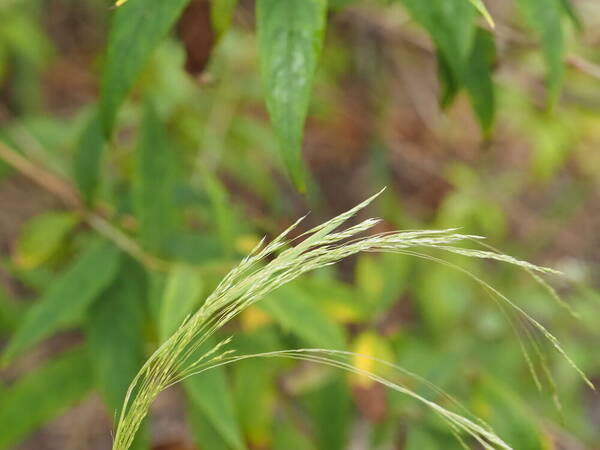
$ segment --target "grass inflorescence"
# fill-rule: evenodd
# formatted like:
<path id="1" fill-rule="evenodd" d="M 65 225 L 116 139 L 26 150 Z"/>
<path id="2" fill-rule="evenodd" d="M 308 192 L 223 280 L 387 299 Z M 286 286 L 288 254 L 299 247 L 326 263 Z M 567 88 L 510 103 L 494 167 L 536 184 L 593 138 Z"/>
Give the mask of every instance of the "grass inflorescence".
<path id="1" fill-rule="evenodd" d="M 131 445 L 136 433 L 154 400 L 160 392 L 188 377 L 214 367 L 253 357 L 284 357 L 320 363 L 363 375 L 411 397 L 427 406 L 446 422 L 461 441 L 463 436 L 468 435 L 486 449 L 511 448 L 487 426 L 480 421 L 452 411 L 412 391 L 393 378 L 388 370 L 380 374 L 359 369 L 351 361 L 352 353 L 321 349 L 306 349 L 237 356 L 224 349 L 229 340 L 222 341 L 207 352 L 200 354 L 199 349 L 218 330 L 249 306 L 260 300 L 267 294 L 307 272 L 334 264 L 342 259 L 360 252 L 393 252 L 423 258 L 453 266 L 475 279 L 498 302 L 517 328 L 536 330 L 554 346 L 581 375 L 586 382 L 591 385 L 585 376 L 568 357 L 555 337 L 542 325 L 516 304 L 484 281 L 469 272 L 427 252 L 432 249 L 475 258 L 491 259 L 514 265 L 536 275 L 535 280 L 544 283 L 538 275 L 557 271 L 519 260 L 484 246 L 477 249 L 467 248 L 466 244 L 477 244 L 483 237 L 457 233 L 457 229 L 403 231 L 364 235 L 379 222 L 375 219 L 368 219 L 344 229 L 339 229 L 341 225 L 374 200 L 377 194 L 348 211 L 316 227 L 293 240 L 296 245 L 286 238 L 302 219 L 296 222 L 272 241 L 266 244 L 264 239 L 234 269 L 229 272 L 197 311 L 185 319 L 179 328 L 150 357 L 134 379 L 127 393 L 118 421 L 113 450 L 127 450 Z M 526 347 L 521 345 L 535 380 L 539 379 Z M 389 363 L 379 362 L 398 371 L 404 370 Z M 536 354 L 541 355 L 536 345 Z"/>

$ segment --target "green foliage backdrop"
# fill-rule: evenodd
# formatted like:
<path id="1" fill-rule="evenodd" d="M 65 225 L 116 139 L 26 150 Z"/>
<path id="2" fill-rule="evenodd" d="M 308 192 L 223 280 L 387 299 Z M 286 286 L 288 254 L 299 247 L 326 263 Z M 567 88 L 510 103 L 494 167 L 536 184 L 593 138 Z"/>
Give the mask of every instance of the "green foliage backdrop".
<path id="1" fill-rule="evenodd" d="M 306 227 L 314 226 L 387 186 L 387 190 L 368 208 L 383 220 L 376 230 L 463 227 L 467 234 L 480 234 L 511 254 L 564 270 L 567 277 L 550 279 L 568 305 L 567 310 L 525 274 L 510 268 L 453 254 L 445 265 L 398 255 L 360 254 L 336 269 L 329 266 L 270 293 L 218 333 L 218 340 L 234 335 L 231 345 L 240 355 L 306 347 L 352 351 L 398 364 L 451 393 L 515 449 L 594 448 L 600 440 L 596 411 L 600 400 L 547 342 L 529 341 L 530 330 L 492 301 L 476 282 L 450 266 L 457 265 L 491 283 L 558 336 L 572 359 L 595 381 L 600 373 L 598 262 L 598 100 L 590 94 L 598 88 L 594 26 L 600 12 L 583 0 L 517 0 L 500 4 L 479 0 L 239 0 L 129 0 L 114 8 L 104 0 L 0 1 L 0 199 L 14 179 L 28 180 L 31 192 L 2 204 L 0 236 L 4 250 L 0 258 L 0 448 L 42 448 L 34 436 L 62 425 L 56 418 L 95 399 L 103 405 L 106 449 L 128 387 L 145 360 L 205 301 L 220 281 L 266 235 L 268 242 L 310 209 Z M 133 447 L 142 449 L 194 444 L 201 449 L 291 449 L 396 448 L 409 449 L 461 448 L 451 429 L 424 407 L 361 376 L 307 364 L 270 358 L 243 361 L 196 375 L 163 394 L 186 421 L 175 436 L 160 431 L 152 419 L 146 422 Z M 529 373 L 530 365 L 553 380 L 540 393 Z M 542 356 L 540 366 L 524 359 L 519 345 L 530 346 Z M 407 387 L 424 396 L 426 384 L 402 378 Z M 448 398 L 428 391 L 431 399 L 449 408 Z M 40 207 L 26 207 L 45 195 L 52 199 Z M 362 360 L 350 360 L 358 369 L 375 370 Z"/>

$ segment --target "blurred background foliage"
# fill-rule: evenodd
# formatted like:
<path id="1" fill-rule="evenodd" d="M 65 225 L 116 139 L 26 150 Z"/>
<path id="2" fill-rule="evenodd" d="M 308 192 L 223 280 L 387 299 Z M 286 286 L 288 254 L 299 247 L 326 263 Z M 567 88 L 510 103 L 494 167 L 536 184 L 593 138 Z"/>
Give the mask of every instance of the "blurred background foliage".
<path id="1" fill-rule="evenodd" d="M 451 260 L 491 283 L 548 327 L 593 380 L 600 381 L 600 255 L 600 4 L 594 0 L 529 0 L 486 2 L 496 24 L 493 29 L 468 1 L 329 1 L 319 64 L 314 39 L 325 26 L 311 8 L 325 8 L 323 1 L 284 0 L 299 8 L 291 21 L 307 39 L 305 65 L 282 82 L 273 71 L 282 45 L 268 29 L 286 16 L 276 1 L 260 0 L 258 38 L 254 2 L 246 0 L 131 0 L 115 12 L 105 0 L 4 0 L 0 2 L 0 330 L 3 369 L 0 373 L 0 449 L 110 449 L 112 421 L 131 379 L 145 359 L 211 291 L 222 276 L 264 236 L 275 236 L 310 209 L 303 230 L 352 206 L 386 185 L 387 189 L 368 213 L 385 219 L 379 230 L 450 227 L 489 237 L 489 243 L 513 255 L 562 270 L 567 276 L 550 280 L 581 318 L 572 318 L 525 274 L 483 261 Z M 553 392 L 538 392 L 509 321 L 479 286 L 463 274 L 446 266 L 395 255 L 363 255 L 285 286 L 245 312 L 224 331 L 240 354 L 303 347 L 346 349 L 392 361 L 448 391 L 489 424 L 516 449 L 600 449 L 600 398 L 582 384 L 576 373 L 552 352 L 546 353 L 563 409 L 553 406 Z M 365 379 L 316 366 L 267 359 L 245 361 L 192 378 L 159 396 L 137 448 L 172 449 L 460 449 L 451 431 L 420 406 Z M 293 104 L 282 104 L 277 87 L 288 93 Z M 292 117 L 288 135 L 280 123 Z M 303 108 L 309 111 L 302 139 Z"/>

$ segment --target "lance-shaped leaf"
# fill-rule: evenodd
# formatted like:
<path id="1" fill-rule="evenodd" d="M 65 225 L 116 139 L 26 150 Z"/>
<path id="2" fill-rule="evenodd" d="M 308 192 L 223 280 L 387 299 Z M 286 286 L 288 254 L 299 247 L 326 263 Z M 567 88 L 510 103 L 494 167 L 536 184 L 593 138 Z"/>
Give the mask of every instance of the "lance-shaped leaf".
<path id="1" fill-rule="evenodd" d="M 15 246 L 14 255 L 16 264 L 23 269 L 30 269 L 38 267 L 46 262 L 56 253 L 60 250 L 68 234 L 79 223 L 79 218 L 76 214 L 69 212 L 57 211 L 53 211 L 36 216 L 32 219 L 22 228 Z"/>
<path id="2" fill-rule="evenodd" d="M 233 400 L 227 385 L 224 369 L 218 368 L 217 370 L 208 372 L 191 377 L 185 380 L 184 387 L 191 403 L 190 408 L 205 418 L 210 426 L 231 448 L 238 449 L 244 448 L 241 432 L 238 424 Z M 181 324 L 183 319 L 198 308 L 203 288 L 202 282 L 197 271 L 191 267 L 183 264 L 173 266 L 164 284 L 164 291 L 160 300 L 158 320 L 159 336 L 163 339 L 167 339 Z M 199 356 L 211 347 L 207 346 L 198 351 Z"/>
<path id="3" fill-rule="evenodd" d="M 159 325 L 159 334 L 162 340 L 168 338 L 181 324 L 185 317 L 194 312 L 198 307 L 203 288 L 202 281 L 198 272 L 188 265 L 182 264 L 176 264 L 171 270 L 167 278 L 164 293 L 160 303 Z"/>
<path id="4" fill-rule="evenodd" d="M 469 0 L 471 3 L 480 13 L 493 28 L 495 26 L 494 21 L 486 6 L 485 5 L 482 0 Z"/>
<path id="5" fill-rule="evenodd" d="M 212 0 L 210 7 L 210 16 L 212 25 L 216 31 L 219 38 L 227 31 L 231 23 L 237 0 Z"/>
<path id="6" fill-rule="evenodd" d="M 153 252 L 158 252 L 162 249 L 166 239 L 174 229 L 176 221 L 176 212 L 174 206 L 175 161 L 173 151 L 168 142 L 167 136 L 158 116 L 151 104 L 147 103 L 142 124 L 140 140 L 136 150 L 135 171 L 133 178 L 133 197 L 134 209 L 140 225 L 140 238 L 143 246 Z"/>
<path id="7" fill-rule="evenodd" d="M 63 354 L 18 380 L 9 388 L 3 391 L 0 397 L 0 449 L 11 448 L 35 429 L 52 419 L 77 402 L 89 391 L 92 385 L 92 376 L 87 352 L 82 349 L 76 349 Z"/>
<path id="8" fill-rule="evenodd" d="M 72 322 L 83 314 L 87 308 L 99 294 L 113 279 L 119 264 L 119 252 L 117 248 L 105 241 L 97 241 L 92 244 L 67 270 L 52 283 L 43 295 L 29 310 L 4 351 L 1 362 L 4 364 L 26 349 Z"/>
<path id="9" fill-rule="evenodd" d="M 184 381 L 184 388 L 195 408 L 200 410 L 214 429 L 231 448 L 238 450 L 246 448 L 243 441 L 232 396 L 226 381 L 225 371 L 222 367 L 190 377 Z"/>
<path id="10" fill-rule="evenodd" d="M 561 0 L 519 0 L 519 4 L 528 23 L 537 33 L 540 39 L 540 43 L 547 69 L 546 80 L 548 105 L 551 110 L 558 102 L 565 72 L 564 62 L 565 54 L 564 36 L 561 19 L 565 10 L 564 5 Z"/>
<path id="11" fill-rule="evenodd" d="M 116 9 L 110 27 L 105 64 L 102 72 L 100 102 L 100 118 L 103 130 L 106 136 L 110 136 L 118 110 L 154 49 L 170 30 L 189 0 L 129 0 Z"/>
<path id="12" fill-rule="evenodd" d="M 471 100 L 472 105 L 484 135 L 489 136 L 491 133 L 495 116 L 495 91 L 491 75 L 496 56 L 496 50 L 493 37 L 489 31 L 480 28 L 477 32 L 474 45 L 464 75 L 464 84 Z"/>
<path id="13" fill-rule="evenodd" d="M 291 285 L 281 287 L 262 301 L 259 306 L 278 322 L 286 331 L 292 332 L 312 346 L 337 349 L 342 349 L 346 346 L 343 332 L 340 326 L 328 318 L 306 294 L 298 287 Z"/>
<path id="14" fill-rule="evenodd" d="M 309 104 L 314 75 L 324 35 L 327 5 L 325 0 L 258 0 L 256 4 L 257 26 L 261 65 L 261 71 L 269 115 L 279 142 L 286 167 L 295 185 L 300 189 L 304 189 L 304 180 L 301 156 L 303 130 Z"/>
<path id="15" fill-rule="evenodd" d="M 96 111 L 86 124 L 79 139 L 76 151 L 73 170 L 76 183 L 80 191 L 84 201 L 89 206 L 92 204 L 97 187 L 99 179 L 101 157 L 104 149 L 105 141 L 99 117 Z"/>
<path id="16" fill-rule="evenodd" d="M 401 0 L 410 13 L 414 20 L 427 30 L 448 67 L 452 72 L 455 78 L 462 79 L 463 68 L 467 62 L 472 46 L 475 33 L 475 9 L 470 2 L 463 0 L 432 0 L 425 2 L 421 0 Z"/>
<path id="17" fill-rule="evenodd" d="M 123 265 L 119 274 L 111 285 L 97 299 L 89 310 L 86 328 L 89 349 L 94 356 L 92 363 L 96 383 L 105 400 L 112 417 L 118 417 L 118 411 L 124 400 L 127 388 L 142 365 L 143 359 L 142 339 L 143 307 L 145 292 L 143 272 L 134 262 L 130 261 Z"/>

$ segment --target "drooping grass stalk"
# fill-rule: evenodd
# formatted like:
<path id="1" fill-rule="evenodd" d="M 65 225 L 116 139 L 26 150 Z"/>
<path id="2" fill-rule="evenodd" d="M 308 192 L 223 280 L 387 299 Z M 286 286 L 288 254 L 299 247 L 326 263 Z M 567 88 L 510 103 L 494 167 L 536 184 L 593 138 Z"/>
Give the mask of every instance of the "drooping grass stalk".
<path id="1" fill-rule="evenodd" d="M 533 273 L 556 273 L 551 269 L 540 267 L 492 250 L 473 249 L 456 246 L 483 239 L 481 237 L 456 233 L 456 229 L 440 230 L 417 230 L 383 233 L 367 236 L 359 236 L 379 222 L 374 219 L 368 219 L 358 224 L 338 231 L 341 225 L 374 200 L 377 194 L 350 210 L 312 229 L 293 241 L 299 241 L 294 247 L 285 237 L 300 223 L 300 219 L 271 242 L 264 246 L 264 238 L 239 265 L 228 273 L 198 311 L 186 319 L 170 338 L 165 341 L 146 362 L 133 381 L 127 393 L 118 421 L 113 450 L 127 450 L 132 444 L 135 434 L 157 395 L 163 390 L 187 377 L 216 365 L 234 362 L 245 357 L 232 357 L 221 349 L 227 342 L 222 342 L 206 353 L 199 355 L 199 349 L 215 332 L 245 309 L 275 289 L 307 272 L 333 264 L 344 258 L 360 252 L 392 252 L 411 255 L 449 264 L 443 260 L 421 252 L 431 249 L 477 258 L 491 259 L 515 265 Z M 452 412 L 383 377 L 370 373 L 363 373 L 372 379 L 421 401 L 441 416 L 457 434 L 467 433 L 487 448 L 509 448 L 498 436 L 463 416 Z M 487 283 L 463 269 L 459 268 L 478 282 L 496 299 L 515 312 L 536 329 L 559 351 L 590 385 L 585 376 L 568 357 L 554 336 L 521 308 Z M 322 350 L 280 352 L 261 356 L 282 356 L 314 361 L 352 371 L 358 370 L 346 361 L 340 361 L 341 353 Z M 268 256 L 273 258 L 266 262 Z"/>

